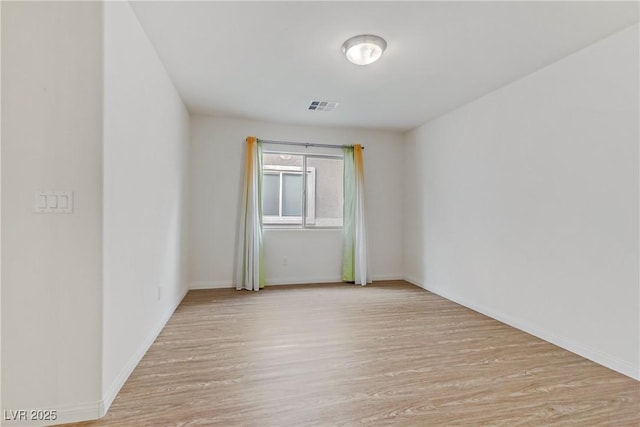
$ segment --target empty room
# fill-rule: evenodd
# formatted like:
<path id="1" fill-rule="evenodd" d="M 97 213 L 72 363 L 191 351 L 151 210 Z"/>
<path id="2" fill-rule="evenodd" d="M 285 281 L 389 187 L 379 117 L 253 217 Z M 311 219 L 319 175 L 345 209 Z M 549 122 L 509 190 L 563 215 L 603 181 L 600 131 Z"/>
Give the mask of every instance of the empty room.
<path id="1" fill-rule="evenodd" d="M 287 1 L 4 1 L 0 2 L 1 371 L 0 424 L 8 426 L 456 426 L 640 426 L 640 4 L 635 1 Z"/>

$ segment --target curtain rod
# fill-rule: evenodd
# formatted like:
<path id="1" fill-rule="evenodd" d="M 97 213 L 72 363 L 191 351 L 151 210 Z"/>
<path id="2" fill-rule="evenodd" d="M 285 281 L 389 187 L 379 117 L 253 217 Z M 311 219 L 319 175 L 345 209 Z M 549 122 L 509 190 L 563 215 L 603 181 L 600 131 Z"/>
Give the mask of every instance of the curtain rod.
<path id="1" fill-rule="evenodd" d="M 266 144 L 285 145 L 303 146 L 308 147 L 319 147 L 340 148 L 349 147 L 349 145 L 322 144 L 315 143 L 293 142 L 270 140 L 257 139 L 261 142 Z M 362 148 L 364 151 L 364 146 Z"/>

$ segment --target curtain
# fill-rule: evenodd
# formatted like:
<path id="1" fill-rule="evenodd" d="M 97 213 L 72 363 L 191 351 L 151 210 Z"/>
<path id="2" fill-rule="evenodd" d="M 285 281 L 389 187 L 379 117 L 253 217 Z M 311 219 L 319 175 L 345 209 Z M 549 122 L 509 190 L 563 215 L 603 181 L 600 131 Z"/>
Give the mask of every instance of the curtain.
<path id="1" fill-rule="evenodd" d="M 236 289 L 258 290 L 264 286 L 263 244 L 262 233 L 262 143 L 254 137 L 247 137 L 246 142 L 246 160 L 244 178 L 244 187 L 242 199 L 238 240 L 238 249 L 236 283 Z"/>
<path id="2" fill-rule="evenodd" d="M 342 277 L 343 281 L 364 285 L 372 282 L 369 269 L 365 214 L 364 174 L 362 152 L 362 148 L 359 144 L 352 147 L 344 147 L 344 203 L 343 244 L 343 272 Z"/>

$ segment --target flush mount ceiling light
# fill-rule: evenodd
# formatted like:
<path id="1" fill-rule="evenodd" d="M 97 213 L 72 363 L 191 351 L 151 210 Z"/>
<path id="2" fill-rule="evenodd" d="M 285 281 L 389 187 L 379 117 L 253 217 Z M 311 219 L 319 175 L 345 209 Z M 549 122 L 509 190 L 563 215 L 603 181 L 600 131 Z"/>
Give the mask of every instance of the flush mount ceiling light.
<path id="1" fill-rule="evenodd" d="M 387 46 L 386 41 L 381 37 L 374 35 L 365 34 L 352 37 L 343 43 L 342 50 L 348 60 L 357 65 L 367 65 L 372 63 L 379 59 Z"/>

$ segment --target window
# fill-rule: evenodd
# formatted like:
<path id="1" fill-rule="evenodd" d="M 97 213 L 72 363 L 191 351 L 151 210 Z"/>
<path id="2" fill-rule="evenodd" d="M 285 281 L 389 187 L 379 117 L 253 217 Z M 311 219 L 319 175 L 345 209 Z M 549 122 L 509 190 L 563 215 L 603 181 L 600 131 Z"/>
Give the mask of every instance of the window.
<path id="1" fill-rule="evenodd" d="M 263 152 L 263 224 L 269 227 L 298 227 L 302 228 L 325 227 L 342 227 L 343 205 L 343 156 L 318 155 L 277 152 Z"/>

